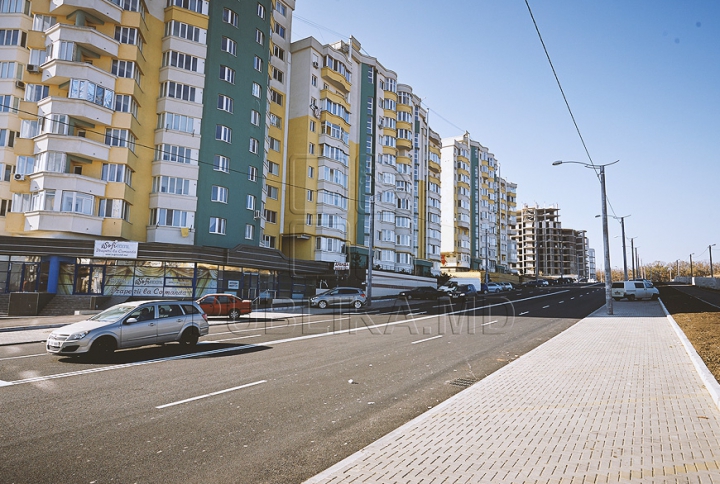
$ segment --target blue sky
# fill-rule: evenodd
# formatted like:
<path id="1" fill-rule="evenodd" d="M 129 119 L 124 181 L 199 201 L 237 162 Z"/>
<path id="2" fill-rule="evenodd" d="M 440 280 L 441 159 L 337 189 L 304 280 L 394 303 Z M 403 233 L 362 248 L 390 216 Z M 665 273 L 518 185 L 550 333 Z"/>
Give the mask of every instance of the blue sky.
<path id="1" fill-rule="evenodd" d="M 720 264 L 720 204 L 716 190 L 720 184 L 720 0 L 528 0 L 592 161 L 597 165 L 619 161 L 606 169 L 609 213 L 626 217 L 626 237 L 633 237 L 642 262 L 686 260 L 708 260 L 708 245 L 717 243 L 713 259 Z M 326 44 L 353 35 L 367 53 L 398 74 L 398 82 L 410 85 L 430 110 L 430 125 L 444 137 L 468 133 L 492 151 L 501 164 L 501 176 L 518 184 L 518 204 L 558 205 L 564 227 L 586 230 L 598 258 L 598 269 L 602 266 L 602 232 L 599 182 L 593 172 L 578 165 L 551 166 L 554 159 L 590 162 L 557 85 L 524 0 L 459 0 L 451 3 L 426 0 L 297 0 L 292 32 L 294 41 L 311 35 Z M 611 267 L 623 268 L 619 222 L 610 218 Z"/>

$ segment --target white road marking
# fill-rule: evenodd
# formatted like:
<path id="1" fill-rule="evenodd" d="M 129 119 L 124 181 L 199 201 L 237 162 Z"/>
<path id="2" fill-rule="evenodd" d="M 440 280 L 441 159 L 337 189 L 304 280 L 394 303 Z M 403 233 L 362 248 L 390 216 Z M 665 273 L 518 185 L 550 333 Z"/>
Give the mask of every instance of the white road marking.
<path id="1" fill-rule="evenodd" d="M 543 309 L 548 308 L 551 306 L 549 305 L 545 305 L 547 306 L 543 306 Z"/>
<path id="2" fill-rule="evenodd" d="M 202 395 L 158 406 L 154 407 L 157 409 L 162 409 L 173 406 L 186 403 L 197 400 L 202 399 L 237 390 L 268 382 L 264 380 L 259 381 L 243 385 Z"/>
<path id="3" fill-rule="evenodd" d="M 565 302 L 564 300 L 562 301 L 560 301 L 559 304 L 561 304 Z"/>
<path id="4" fill-rule="evenodd" d="M 33 357 L 44 356 L 48 354 L 49 353 L 45 353 L 41 354 L 35 354 L 19 356 L 8 357 L 0 358 L 0 361 L 7 360 L 16 359 Z"/>
<path id="5" fill-rule="evenodd" d="M 492 324 L 498 322 L 497 320 L 495 320 L 485 323 L 484 323 L 480 326 L 484 326 Z"/>
<path id="6" fill-rule="evenodd" d="M 8 382 L 0 380 L 0 387 L 13 385 L 13 382 Z"/>
<path id="7" fill-rule="evenodd" d="M 443 337 L 443 335 L 438 335 L 436 336 L 421 340 L 412 342 L 411 344 L 416 344 L 432 340 Z"/>
<path id="8" fill-rule="evenodd" d="M 520 313 L 519 316 L 521 316 L 529 313 L 529 311 L 527 311 Z"/>

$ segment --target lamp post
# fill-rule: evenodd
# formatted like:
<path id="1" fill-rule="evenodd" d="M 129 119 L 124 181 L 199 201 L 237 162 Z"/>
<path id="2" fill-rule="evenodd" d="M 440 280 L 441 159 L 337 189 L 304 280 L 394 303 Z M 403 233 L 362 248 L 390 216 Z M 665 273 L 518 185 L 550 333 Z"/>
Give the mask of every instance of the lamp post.
<path id="1" fill-rule="evenodd" d="M 636 278 L 635 257 L 634 240 L 638 236 L 630 238 L 631 246 L 631 252 L 632 272 L 632 278 L 634 279 Z"/>
<path id="2" fill-rule="evenodd" d="M 601 201 L 603 233 L 604 254 L 605 276 L 606 309 L 609 315 L 613 315 L 613 301 L 611 293 L 611 287 L 612 283 L 611 278 L 610 255 L 608 235 L 607 210 L 607 202 L 605 176 L 605 167 L 619 162 L 619 160 L 603 165 L 594 165 L 572 161 L 563 161 L 559 160 L 552 163 L 555 166 L 565 163 L 578 164 L 596 171 L 599 175 L 601 190 Z"/>
<path id="3" fill-rule="evenodd" d="M 712 247 L 716 245 L 717 244 L 712 244 L 708 246 L 710 261 L 711 278 L 714 278 L 713 264 L 712 257 Z"/>
<path id="4" fill-rule="evenodd" d="M 690 272 L 691 284 L 692 286 L 693 270 L 693 262 L 692 257 L 694 253 L 692 253 L 689 255 L 690 263 Z"/>
<path id="5" fill-rule="evenodd" d="M 626 243 L 625 234 L 624 219 L 631 215 L 625 215 L 627 216 L 616 217 L 612 217 L 620 220 L 621 225 L 622 237 L 623 252 L 624 272 L 624 276 L 626 282 L 628 279 L 628 270 L 626 252 Z"/>

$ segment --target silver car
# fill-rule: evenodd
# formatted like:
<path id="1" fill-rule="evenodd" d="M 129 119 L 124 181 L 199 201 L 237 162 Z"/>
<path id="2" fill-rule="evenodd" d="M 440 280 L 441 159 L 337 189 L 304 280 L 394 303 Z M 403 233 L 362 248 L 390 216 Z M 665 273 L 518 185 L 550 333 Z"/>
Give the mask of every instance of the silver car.
<path id="1" fill-rule="evenodd" d="M 330 305 L 340 305 L 348 307 L 360 308 L 366 304 L 366 295 L 364 290 L 351 287 L 338 287 L 320 294 L 310 299 L 310 305 L 313 307 L 325 308 Z"/>
<path id="2" fill-rule="evenodd" d="M 61 356 L 77 356 L 84 355 L 99 356 L 108 355 L 117 349 L 137 347 L 176 341 L 189 346 L 195 345 L 200 337 L 208 334 L 209 328 L 206 314 L 195 301 L 165 301 L 136 301 L 119 304 L 93 316 L 86 320 L 64 326 L 53 331 L 49 336 L 46 343 L 47 352 Z"/>

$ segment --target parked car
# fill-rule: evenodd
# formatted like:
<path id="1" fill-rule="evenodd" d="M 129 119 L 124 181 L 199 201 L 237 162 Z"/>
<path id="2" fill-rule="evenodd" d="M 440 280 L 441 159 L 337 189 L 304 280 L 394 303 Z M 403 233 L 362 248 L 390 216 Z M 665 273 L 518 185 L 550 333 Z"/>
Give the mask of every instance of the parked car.
<path id="1" fill-rule="evenodd" d="M 113 306 L 85 320 L 61 327 L 51 332 L 46 342 L 47 352 L 61 356 L 79 356 L 88 354 L 94 357 L 109 355 L 117 349 L 175 342 L 191 346 L 195 345 L 200 337 L 208 334 L 209 330 L 207 316 L 198 303 L 191 301 L 164 301 L 139 301 L 127 302 Z"/>
<path id="2" fill-rule="evenodd" d="M 549 284 L 547 280 L 541 279 L 535 279 L 537 280 L 532 280 L 528 281 L 523 284 L 523 287 L 539 287 L 548 286 Z"/>
<path id="3" fill-rule="evenodd" d="M 503 291 L 503 287 L 498 283 L 494 282 L 490 282 L 486 285 L 489 293 L 494 293 Z"/>
<path id="4" fill-rule="evenodd" d="M 209 294 L 201 297 L 197 300 L 204 312 L 209 316 L 226 316 L 233 320 L 238 319 L 240 315 L 252 312 L 252 302 L 249 300 L 244 300 L 230 294 Z"/>
<path id="5" fill-rule="evenodd" d="M 366 304 L 366 295 L 363 289 L 349 287 L 336 287 L 318 295 L 310 299 L 310 306 L 323 309 L 331 305 L 351 306 L 357 309 Z"/>
<path id="6" fill-rule="evenodd" d="M 475 299 L 479 294 L 476 288 L 473 284 L 459 284 L 454 286 L 452 290 L 449 294 L 451 300 L 464 303 L 468 299 Z"/>
<path id="7" fill-rule="evenodd" d="M 626 297 L 629 301 L 633 301 L 637 299 L 649 299 L 656 300 L 659 296 L 659 292 L 649 280 L 634 280 L 632 281 L 627 281 L 613 282 L 611 286 L 611 295 L 615 301 L 619 301 Z"/>
<path id="8" fill-rule="evenodd" d="M 508 282 L 499 282 L 501 283 L 497 283 L 502 287 L 503 291 L 510 291 L 514 289 L 512 283 Z"/>
<path id="9" fill-rule="evenodd" d="M 398 297 L 408 299 L 437 299 L 442 296 L 446 294 L 431 286 L 421 286 L 409 290 L 403 291 L 398 294 Z"/>

